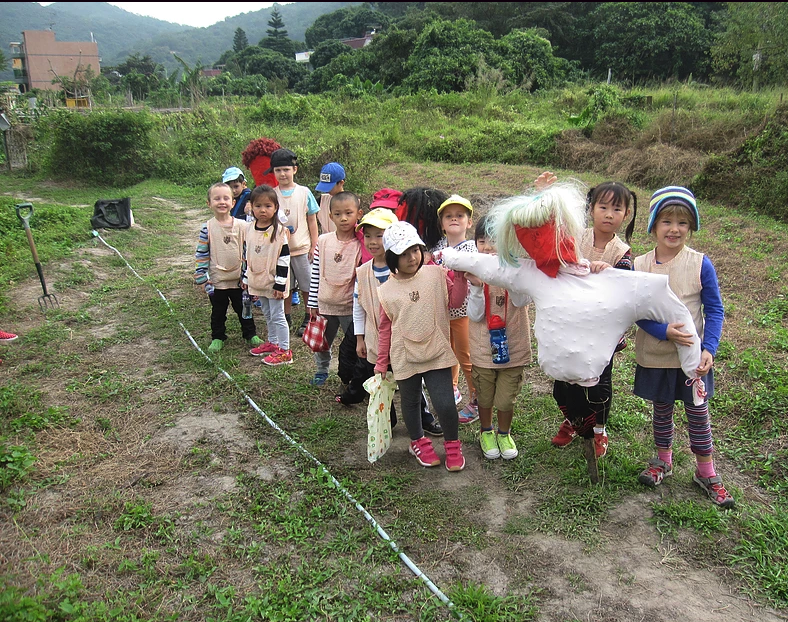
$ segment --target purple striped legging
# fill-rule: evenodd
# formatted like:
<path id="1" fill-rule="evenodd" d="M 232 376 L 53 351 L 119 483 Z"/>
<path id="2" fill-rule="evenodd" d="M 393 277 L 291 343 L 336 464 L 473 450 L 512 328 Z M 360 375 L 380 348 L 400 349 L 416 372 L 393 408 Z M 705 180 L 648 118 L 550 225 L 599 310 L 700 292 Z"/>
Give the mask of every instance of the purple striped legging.
<path id="1" fill-rule="evenodd" d="M 696 406 L 692 403 L 684 402 L 685 410 L 687 418 L 691 452 L 699 456 L 710 456 L 713 452 L 713 447 L 708 402 L 704 402 L 701 406 Z M 674 403 L 653 402 L 653 430 L 655 445 L 660 448 L 667 449 L 672 446 L 674 437 Z"/>

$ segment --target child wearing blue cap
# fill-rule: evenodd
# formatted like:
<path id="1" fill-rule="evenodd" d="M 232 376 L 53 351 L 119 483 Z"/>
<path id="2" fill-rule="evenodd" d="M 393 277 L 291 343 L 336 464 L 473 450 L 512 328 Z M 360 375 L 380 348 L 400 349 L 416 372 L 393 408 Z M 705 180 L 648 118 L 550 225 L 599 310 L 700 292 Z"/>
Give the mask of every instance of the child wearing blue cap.
<path id="1" fill-rule="evenodd" d="M 320 210 L 317 216 L 320 227 L 321 233 L 327 233 L 337 230 L 330 216 L 329 205 L 332 197 L 344 191 L 344 186 L 346 178 L 345 168 L 337 162 L 330 162 L 323 166 L 320 173 L 320 180 L 315 189 L 317 192 L 321 192 L 320 205 Z"/>
<path id="2" fill-rule="evenodd" d="M 665 324 L 643 320 L 638 322 L 635 344 L 637 364 L 633 392 L 640 397 L 653 402 L 653 432 L 657 453 L 639 477 L 639 481 L 648 487 L 655 487 L 672 474 L 672 447 L 674 435 L 674 405 L 677 400 L 684 403 L 691 450 L 695 455 L 697 464 L 693 479 L 717 506 L 732 508 L 735 502 L 715 470 L 708 401 L 714 391 L 713 362 L 720 341 L 724 312 L 716 272 L 708 257 L 686 246 L 693 232 L 699 230 L 700 219 L 695 197 L 689 189 L 678 186 L 670 186 L 656 191 L 651 198 L 647 230 L 657 243 L 653 250 L 635 259 L 634 270 L 668 275 L 670 287 L 691 313 L 697 334 L 701 337 L 701 361 L 697 371 L 705 383 L 705 393 L 697 394 L 702 385 L 689 379 L 681 370 L 675 346 L 691 346 L 694 341 L 681 323 Z"/>

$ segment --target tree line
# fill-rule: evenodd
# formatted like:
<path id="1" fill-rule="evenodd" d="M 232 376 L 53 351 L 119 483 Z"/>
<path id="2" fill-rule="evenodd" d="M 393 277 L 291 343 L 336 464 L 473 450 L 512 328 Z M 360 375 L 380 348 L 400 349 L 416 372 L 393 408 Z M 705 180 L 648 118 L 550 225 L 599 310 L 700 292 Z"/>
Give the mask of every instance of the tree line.
<path id="1" fill-rule="evenodd" d="M 788 71 L 788 3 L 646 2 L 370 2 L 322 15 L 306 30 L 304 43 L 290 39 L 280 13 L 274 9 L 264 38 L 251 44 L 240 27 L 222 55 L 212 66 L 223 69 L 220 76 L 208 79 L 202 76 L 203 64 L 190 66 L 179 59 L 182 71 L 169 74 L 148 56 L 132 55 L 118 66 L 101 68 L 107 84 L 97 84 L 93 90 L 119 88 L 139 99 L 215 95 L 261 95 L 267 93 L 318 93 L 340 89 L 384 90 L 397 95 L 418 91 L 459 92 L 484 86 L 531 91 L 573 81 L 614 79 L 615 83 L 634 86 L 678 80 L 750 89 L 785 84 Z M 374 32 L 370 46 L 352 50 L 342 39 L 361 37 Z M 308 64 L 295 61 L 295 52 L 311 50 Z"/>

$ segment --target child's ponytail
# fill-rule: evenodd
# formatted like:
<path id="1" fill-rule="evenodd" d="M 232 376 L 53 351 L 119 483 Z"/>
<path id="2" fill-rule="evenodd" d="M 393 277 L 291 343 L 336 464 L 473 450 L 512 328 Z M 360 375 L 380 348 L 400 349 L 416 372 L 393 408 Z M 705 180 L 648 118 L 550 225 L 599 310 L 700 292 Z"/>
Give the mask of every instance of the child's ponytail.
<path id="1" fill-rule="evenodd" d="M 633 235 L 637 213 L 637 197 L 636 193 L 632 192 L 631 193 L 633 208 L 632 217 L 625 230 L 625 241 L 630 244 L 632 235 Z"/>

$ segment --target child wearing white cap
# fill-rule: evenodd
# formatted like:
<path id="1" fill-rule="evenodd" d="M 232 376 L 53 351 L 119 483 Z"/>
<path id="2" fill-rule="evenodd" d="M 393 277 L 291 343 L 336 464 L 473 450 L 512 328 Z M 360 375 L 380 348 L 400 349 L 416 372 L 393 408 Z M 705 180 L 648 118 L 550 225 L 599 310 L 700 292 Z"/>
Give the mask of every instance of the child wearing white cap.
<path id="1" fill-rule="evenodd" d="M 400 389 L 402 415 L 411 439 L 409 451 L 423 467 L 439 466 L 440 461 L 422 427 L 420 400 L 423 380 L 444 433 L 445 465 L 448 471 L 460 471 L 466 466 L 458 434 L 458 417 L 452 389 L 451 367 L 458 362 L 451 349 L 449 335 L 449 308 L 462 305 L 468 293 L 468 284 L 463 272 L 450 273 L 438 265 L 424 265 L 426 249 L 414 226 L 405 222 L 394 222 L 383 233 L 383 244 L 391 277 L 378 288 L 380 311 L 376 372 L 385 375 L 390 365 Z"/>

